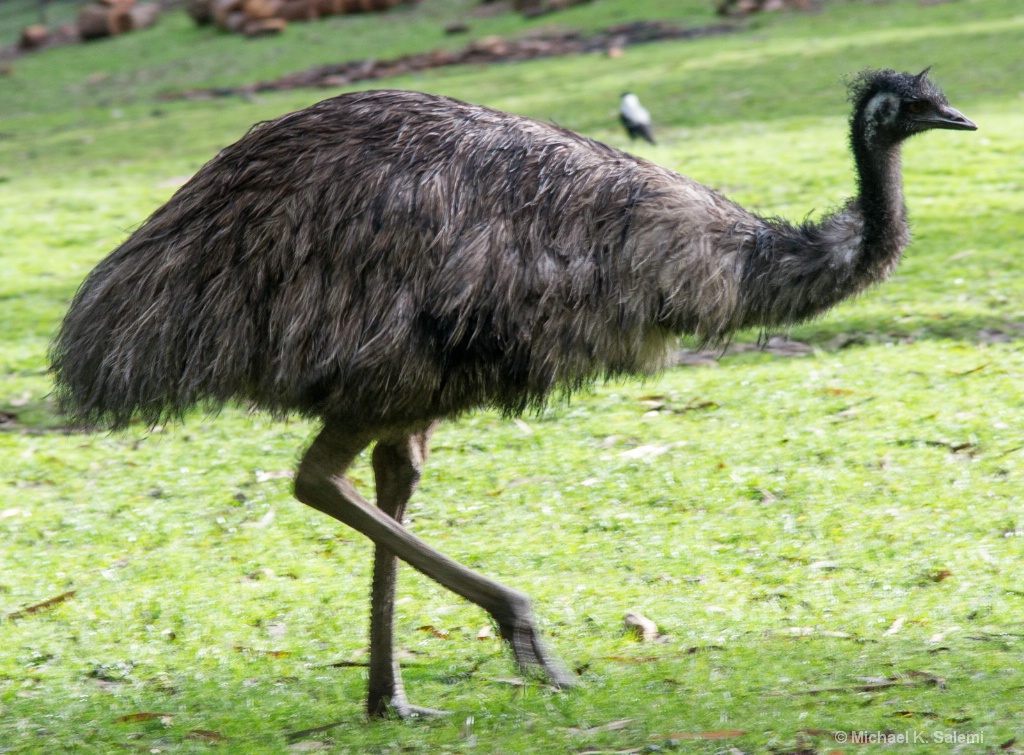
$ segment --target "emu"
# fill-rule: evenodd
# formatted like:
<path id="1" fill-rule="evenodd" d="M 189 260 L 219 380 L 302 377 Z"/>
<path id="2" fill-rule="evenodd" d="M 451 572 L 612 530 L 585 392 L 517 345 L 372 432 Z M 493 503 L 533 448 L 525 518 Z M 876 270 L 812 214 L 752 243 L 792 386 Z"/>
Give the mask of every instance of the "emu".
<path id="1" fill-rule="evenodd" d="M 632 142 L 635 138 L 641 138 L 654 146 L 655 142 L 653 135 L 651 117 L 647 109 L 642 106 L 637 95 L 627 92 L 622 94 L 620 104 L 620 120 Z"/>
<path id="2" fill-rule="evenodd" d="M 710 344 L 741 328 L 767 329 L 807 320 L 888 277 L 910 240 L 901 184 L 900 143 L 928 129 L 975 130 L 927 77 L 880 69 L 852 78 L 850 141 L 858 175 L 858 194 L 818 221 L 794 226 L 780 219 L 760 217 L 686 177 L 552 125 L 439 96 L 405 91 L 371 91 L 341 95 L 257 126 L 217 155 L 89 274 L 76 295 L 50 349 L 55 392 L 62 410 L 81 421 L 123 427 L 135 418 L 154 423 L 238 399 L 279 416 L 297 413 L 320 421 L 322 428 L 299 463 L 293 490 L 297 499 L 359 531 L 375 544 L 371 603 L 368 714 L 405 716 L 433 712 L 409 703 L 394 654 L 393 617 L 397 558 L 490 613 L 521 667 L 544 672 L 555 685 L 569 686 L 573 678 L 542 644 L 527 596 L 468 569 L 429 546 L 402 525 L 403 512 L 420 478 L 436 423 L 482 407 L 516 415 L 603 378 L 651 373 L 680 333 Z M 370 505 L 344 475 L 354 459 L 371 444 L 377 505 Z"/>

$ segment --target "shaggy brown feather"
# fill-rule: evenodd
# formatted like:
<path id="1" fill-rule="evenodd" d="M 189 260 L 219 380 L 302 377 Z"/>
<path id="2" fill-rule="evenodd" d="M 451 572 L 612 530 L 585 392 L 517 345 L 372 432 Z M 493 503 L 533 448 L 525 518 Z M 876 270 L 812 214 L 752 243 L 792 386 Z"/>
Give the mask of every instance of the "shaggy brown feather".
<path id="1" fill-rule="evenodd" d="M 513 414 L 542 403 L 554 388 L 570 391 L 597 377 L 649 371 L 659 365 L 667 342 L 680 331 L 713 340 L 736 326 L 738 251 L 751 246 L 758 222 L 728 200 L 680 176 L 554 126 L 439 97 L 400 90 L 343 95 L 256 127 L 205 166 L 87 278 L 70 309 L 51 356 L 63 406 L 87 419 L 125 424 L 136 412 L 153 422 L 202 402 L 213 406 L 238 397 L 274 412 L 337 416 L 360 425 L 406 424 L 489 405 Z M 679 228 L 701 228 L 680 243 Z"/>

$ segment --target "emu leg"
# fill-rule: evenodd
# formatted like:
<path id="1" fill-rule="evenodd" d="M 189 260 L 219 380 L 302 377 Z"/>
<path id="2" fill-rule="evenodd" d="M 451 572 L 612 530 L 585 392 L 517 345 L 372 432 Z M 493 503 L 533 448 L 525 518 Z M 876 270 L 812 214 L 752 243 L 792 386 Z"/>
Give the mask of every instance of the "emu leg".
<path id="1" fill-rule="evenodd" d="M 351 527 L 451 591 L 478 605 L 492 615 L 498 625 L 500 634 L 509 643 L 520 666 L 525 669 L 540 668 L 556 686 L 572 686 L 573 678 L 547 651 L 534 624 L 529 600 L 526 595 L 479 574 L 437 551 L 412 534 L 388 514 L 367 502 L 343 475 L 354 459 L 375 437 L 371 432 L 350 430 L 339 424 L 328 422 L 307 451 L 300 463 L 295 482 L 295 496 L 301 501 Z"/>
<path id="2" fill-rule="evenodd" d="M 443 715 L 442 711 L 410 705 L 406 697 L 399 666 L 396 659 L 393 638 L 394 607 L 398 560 L 392 550 L 378 544 L 375 548 L 371 602 L 369 682 L 367 712 L 373 718 L 393 713 L 403 717 L 422 715 Z M 427 458 L 429 438 L 434 429 L 432 425 L 426 431 L 402 437 L 394 441 L 379 440 L 372 454 L 378 508 L 397 522 L 402 522 L 406 506 L 419 481 L 423 465 Z"/>

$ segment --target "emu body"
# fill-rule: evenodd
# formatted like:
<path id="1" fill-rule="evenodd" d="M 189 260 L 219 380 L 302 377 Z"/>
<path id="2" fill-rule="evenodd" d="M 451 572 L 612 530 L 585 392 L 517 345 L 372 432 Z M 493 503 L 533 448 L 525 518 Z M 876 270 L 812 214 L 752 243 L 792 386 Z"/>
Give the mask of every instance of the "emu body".
<path id="1" fill-rule="evenodd" d="M 237 399 L 279 415 L 297 413 L 321 419 L 324 427 L 303 458 L 295 481 L 296 498 L 367 535 L 376 545 L 371 614 L 369 713 L 417 714 L 405 695 L 391 643 L 397 557 L 491 613 L 521 666 L 539 666 L 558 685 L 572 681 L 539 641 L 526 596 L 475 573 L 429 547 L 401 525 L 404 509 L 419 479 L 436 422 L 484 406 L 515 414 L 543 404 L 554 391 L 570 392 L 598 378 L 652 372 L 679 333 L 712 343 L 741 328 L 782 326 L 814 316 L 888 276 L 909 240 L 900 182 L 899 143 L 926 128 L 974 129 L 925 77 L 884 71 L 863 73 L 852 86 L 851 140 L 860 183 L 859 195 L 818 223 L 799 226 L 757 216 L 688 178 L 551 125 L 436 96 L 394 90 L 347 94 L 258 126 L 214 158 L 89 275 L 78 292 L 50 351 L 57 394 L 65 410 L 81 419 L 123 426 L 136 416 L 152 422 Z M 377 506 L 369 504 L 343 476 L 356 456 L 372 443 Z"/>

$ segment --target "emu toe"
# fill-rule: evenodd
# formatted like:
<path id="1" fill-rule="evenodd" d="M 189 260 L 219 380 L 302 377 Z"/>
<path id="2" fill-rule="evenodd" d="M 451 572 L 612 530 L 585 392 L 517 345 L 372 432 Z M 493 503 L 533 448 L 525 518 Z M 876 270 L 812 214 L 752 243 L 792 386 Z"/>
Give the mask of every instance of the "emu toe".
<path id="1" fill-rule="evenodd" d="M 509 644 L 521 669 L 525 672 L 539 672 L 546 676 L 549 682 L 556 687 L 563 689 L 569 688 L 575 685 L 575 679 L 560 661 L 550 653 L 541 641 L 536 628 L 530 623 L 515 622 L 511 624 L 499 624 L 499 633 Z"/>
<path id="2" fill-rule="evenodd" d="M 405 720 L 421 718 L 425 719 L 438 718 L 450 715 L 448 711 L 413 705 L 403 697 L 380 702 L 379 706 L 369 712 L 370 718 L 395 718 Z"/>

